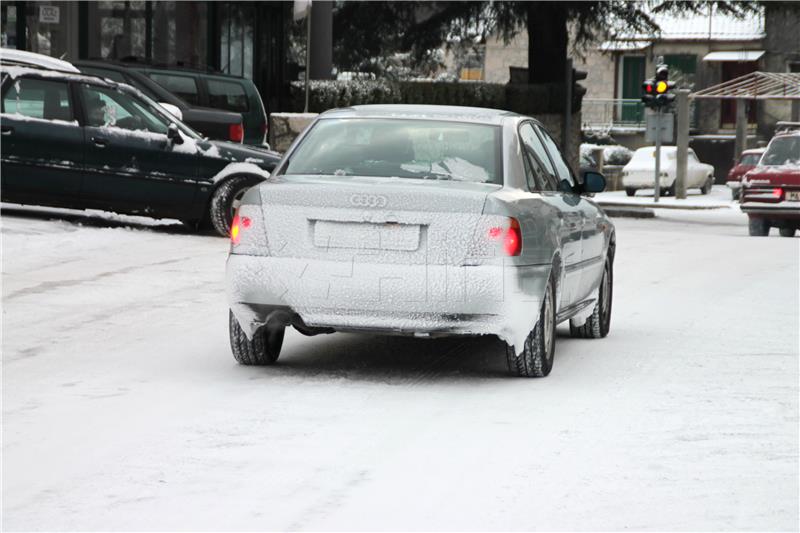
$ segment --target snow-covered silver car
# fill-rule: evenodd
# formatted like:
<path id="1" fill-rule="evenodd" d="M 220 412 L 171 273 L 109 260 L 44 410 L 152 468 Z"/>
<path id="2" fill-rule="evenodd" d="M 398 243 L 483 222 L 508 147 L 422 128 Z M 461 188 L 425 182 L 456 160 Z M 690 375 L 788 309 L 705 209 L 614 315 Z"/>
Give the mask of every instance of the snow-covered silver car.
<path id="1" fill-rule="evenodd" d="M 227 268 L 231 347 L 236 360 L 244 364 L 271 364 L 277 360 L 287 324 L 306 334 L 352 331 L 431 337 L 445 335 L 496 335 L 505 342 L 509 370 L 521 376 L 545 376 L 552 370 L 556 323 L 569 320 L 573 336 L 596 338 L 607 336 L 610 324 L 615 236 L 613 224 L 596 204 L 581 194 L 602 191 L 606 182 L 600 174 L 588 172 L 577 182 L 551 137 L 536 120 L 508 112 L 487 109 L 435 106 L 380 105 L 337 109 L 321 114 L 292 145 L 268 180 L 245 193 L 232 226 L 232 242 Z"/>

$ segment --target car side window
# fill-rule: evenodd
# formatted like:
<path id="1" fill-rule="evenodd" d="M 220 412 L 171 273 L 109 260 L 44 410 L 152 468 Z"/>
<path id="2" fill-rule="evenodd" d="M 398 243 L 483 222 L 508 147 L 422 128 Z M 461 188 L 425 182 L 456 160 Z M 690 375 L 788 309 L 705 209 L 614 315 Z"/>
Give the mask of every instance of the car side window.
<path id="1" fill-rule="evenodd" d="M 248 102 L 246 93 L 244 88 L 239 82 L 213 79 L 207 79 L 207 83 L 209 99 L 209 105 L 214 108 L 223 109 L 236 112 L 244 112 L 248 111 Z"/>
<path id="2" fill-rule="evenodd" d="M 197 83 L 195 78 L 191 76 L 187 76 L 153 72 L 148 72 L 147 76 L 170 92 L 193 105 L 199 105 L 199 93 Z"/>
<path id="3" fill-rule="evenodd" d="M 552 164 L 547 157 L 543 147 L 535 132 L 531 123 L 523 123 L 520 127 L 519 132 L 523 147 L 526 160 L 526 167 L 532 174 L 535 180 L 535 186 L 529 182 L 532 190 L 555 190 L 554 170 Z"/>
<path id="4" fill-rule="evenodd" d="M 556 173 L 552 163 L 549 158 L 540 140 L 535 133 L 531 123 L 526 123 L 520 127 L 520 135 L 524 145 L 533 153 L 546 174 L 554 177 Z"/>
<path id="5" fill-rule="evenodd" d="M 543 128 L 537 126 L 536 129 L 553 161 L 555 165 L 557 178 L 558 182 L 565 180 L 574 185 L 574 180 L 571 172 L 555 142 Z"/>
<path id="6" fill-rule="evenodd" d="M 59 81 L 35 79 L 36 78 L 22 78 L 11 84 L 3 96 L 2 109 L 4 113 L 16 114 L 39 119 L 50 120 L 73 121 L 74 117 L 73 109 L 70 101 L 68 83 Z"/>
<path id="7" fill-rule="evenodd" d="M 146 131 L 155 133 L 166 134 L 169 125 L 165 119 L 146 107 L 146 105 L 127 94 L 113 89 L 90 85 L 82 84 L 80 88 L 88 126 L 97 127 L 115 127 L 135 131 Z"/>

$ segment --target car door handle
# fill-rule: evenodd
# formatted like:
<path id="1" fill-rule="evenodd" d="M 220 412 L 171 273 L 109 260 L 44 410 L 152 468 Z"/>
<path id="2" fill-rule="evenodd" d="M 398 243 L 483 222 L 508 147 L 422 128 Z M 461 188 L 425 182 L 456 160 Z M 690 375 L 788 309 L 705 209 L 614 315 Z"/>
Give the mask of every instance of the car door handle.
<path id="1" fill-rule="evenodd" d="M 107 138 L 99 137 L 92 137 L 91 139 L 94 144 L 99 147 L 105 147 L 109 142 Z"/>
<path id="2" fill-rule="evenodd" d="M 4 137 L 12 134 L 14 132 L 14 128 L 10 126 L 3 126 L 0 129 L 0 131 Z"/>

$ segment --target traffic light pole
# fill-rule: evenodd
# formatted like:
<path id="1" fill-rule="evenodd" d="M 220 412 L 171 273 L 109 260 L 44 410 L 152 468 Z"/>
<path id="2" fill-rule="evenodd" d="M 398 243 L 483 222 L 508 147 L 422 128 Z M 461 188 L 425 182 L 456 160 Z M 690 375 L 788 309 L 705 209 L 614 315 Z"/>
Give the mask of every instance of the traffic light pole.
<path id="1" fill-rule="evenodd" d="M 658 203 L 660 196 L 660 164 L 661 136 L 661 119 L 662 111 L 660 107 L 656 109 L 657 119 L 658 126 L 655 143 L 655 178 L 654 182 L 655 186 L 654 197 L 654 201 Z"/>

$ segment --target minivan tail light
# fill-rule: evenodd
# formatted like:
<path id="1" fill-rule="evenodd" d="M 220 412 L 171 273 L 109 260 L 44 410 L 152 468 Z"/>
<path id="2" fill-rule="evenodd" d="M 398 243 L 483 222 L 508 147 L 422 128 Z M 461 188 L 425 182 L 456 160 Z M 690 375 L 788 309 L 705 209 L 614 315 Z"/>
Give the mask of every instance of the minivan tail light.
<path id="1" fill-rule="evenodd" d="M 230 124 L 229 127 L 229 138 L 231 141 L 240 143 L 243 141 L 244 133 L 243 124 Z"/>
<path id="2" fill-rule="evenodd" d="M 489 239 L 496 240 L 502 239 L 502 249 L 505 255 L 510 256 L 516 256 L 520 255 L 522 246 L 522 237 L 519 222 L 514 218 L 509 218 L 509 227 L 493 227 L 489 229 Z"/>

